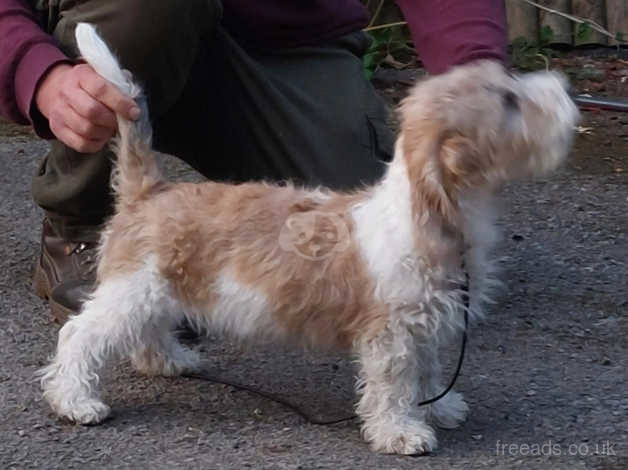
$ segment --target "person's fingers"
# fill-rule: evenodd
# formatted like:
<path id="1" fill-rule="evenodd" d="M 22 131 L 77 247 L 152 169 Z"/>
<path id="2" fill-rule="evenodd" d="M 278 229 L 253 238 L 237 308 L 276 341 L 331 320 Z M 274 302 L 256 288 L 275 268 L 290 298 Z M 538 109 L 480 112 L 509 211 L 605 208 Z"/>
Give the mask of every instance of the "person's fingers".
<path id="1" fill-rule="evenodd" d="M 138 118 L 140 113 L 139 108 L 133 99 L 123 94 L 113 85 L 108 82 L 94 71 L 91 67 L 85 66 L 81 71 L 79 78 L 79 85 L 84 90 L 93 98 L 106 106 L 116 113 L 117 113 L 128 119 L 134 120 Z"/>
<path id="2" fill-rule="evenodd" d="M 80 135 L 69 126 L 66 122 L 66 118 L 75 112 L 66 106 L 54 110 L 49 120 L 50 125 L 50 129 L 57 139 L 77 151 L 83 153 L 92 153 L 102 149 L 110 138 L 90 139 Z"/>
<path id="3" fill-rule="evenodd" d="M 75 133 L 87 140 L 105 141 L 111 138 L 115 134 L 116 128 L 101 126 L 78 114 L 75 110 L 69 107 L 64 114 L 64 124 L 68 127 Z"/>
<path id="4" fill-rule="evenodd" d="M 135 119 L 139 117 L 140 111 L 133 99 L 125 95 L 99 75 L 87 64 L 72 66 L 61 64 L 52 68 L 39 86 L 36 95 L 36 105 L 49 122 L 50 130 L 58 139 L 79 152 L 89 153 L 101 149 L 114 134 L 117 128 L 115 112 L 128 119 Z"/>
<path id="5" fill-rule="evenodd" d="M 93 98 L 81 88 L 76 88 L 73 92 L 72 98 L 68 99 L 68 103 L 72 109 L 81 116 L 96 125 L 102 126 L 115 131 L 117 124 L 115 113 L 106 106 Z"/>

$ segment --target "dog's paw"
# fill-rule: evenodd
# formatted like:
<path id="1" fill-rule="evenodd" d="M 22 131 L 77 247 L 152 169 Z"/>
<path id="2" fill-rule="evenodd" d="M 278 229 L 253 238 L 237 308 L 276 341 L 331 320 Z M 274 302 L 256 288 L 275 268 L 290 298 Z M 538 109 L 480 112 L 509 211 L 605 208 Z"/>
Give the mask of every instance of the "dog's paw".
<path id="1" fill-rule="evenodd" d="M 441 399 L 431 405 L 428 419 L 437 426 L 444 429 L 453 429 L 458 427 L 466 420 L 469 410 L 469 406 L 464 400 L 462 394 L 451 391 Z"/>
<path id="2" fill-rule="evenodd" d="M 407 421 L 403 423 L 374 425 L 365 424 L 362 431 L 365 438 L 370 444 L 372 451 L 389 454 L 412 455 L 421 455 L 435 449 L 437 445 L 437 440 L 433 429 L 428 425 L 420 421 Z"/>
<path id="3" fill-rule="evenodd" d="M 55 406 L 53 403 L 53 409 L 59 417 L 65 418 L 78 424 L 89 425 L 98 424 L 107 418 L 110 414 L 110 407 L 97 399 L 89 398 L 73 401 L 71 406 L 67 405 Z"/>
<path id="4" fill-rule="evenodd" d="M 58 416 L 80 424 L 95 424 L 104 420 L 110 413 L 110 408 L 98 399 L 98 395 L 93 387 L 97 380 L 97 375 L 92 375 L 91 381 L 79 376 L 64 375 L 59 373 L 61 367 L 56 363 L 52 363 L 39 371 L 43 392 L 43 396 Z"/>

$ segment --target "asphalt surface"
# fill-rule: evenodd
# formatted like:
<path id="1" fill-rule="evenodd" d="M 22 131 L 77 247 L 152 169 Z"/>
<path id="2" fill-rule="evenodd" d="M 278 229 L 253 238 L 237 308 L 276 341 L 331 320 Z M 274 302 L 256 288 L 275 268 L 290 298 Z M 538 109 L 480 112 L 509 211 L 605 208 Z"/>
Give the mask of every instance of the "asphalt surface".
<path id="1" fill-rule="evenodd" d="M 100 426 L 84 427 L 58 421 L 43 401 L 33 375 L 53 351 L 58 327 L 52 321 L 45 304 L 30 291 L 30 269 L 37 254 L 42 213 L 30 200 L 30 178 L 47 146 L 23 130 L 0 124 L 0 425 L 0 469 L 47 468 L 99 469 L 103 468 L 306 469 L 628 469 L 628 316 L 628 121 L 625 115 L 589 115 L 586 124 L 594 133 L 578 137 L 570 163 L 548 181 L 515 184 L 504 191 L 503 241 L 499 248 L 503 287 L 483 322 L 472 327 L 464 369 L 455 389 L 464 393 L 472 409 L 468 421 L 456 431 L 438 430 L 439 448 L 429 455 L 416 458 L 372 454 L 360 438 L 356 421 L 330 426 L 313 425 L 279 404 L 232 387 L 183 378 L 142 378 L 124 362 L 105 376 L 105 399 L 113 408 L 114 417 Z M 280 395 L 320 418 L 332 419 L 352 413 L 354 368 L 347 359 L 266 347 L 243 349 L 223 339 L 213 338 L 198 344 L 210 372 Z M 167 163 L 170 173 L 189 177 L 189 171 L 170 159 Z M 454 362 L 457 352 L 454 346 L 444 352 Z"/>

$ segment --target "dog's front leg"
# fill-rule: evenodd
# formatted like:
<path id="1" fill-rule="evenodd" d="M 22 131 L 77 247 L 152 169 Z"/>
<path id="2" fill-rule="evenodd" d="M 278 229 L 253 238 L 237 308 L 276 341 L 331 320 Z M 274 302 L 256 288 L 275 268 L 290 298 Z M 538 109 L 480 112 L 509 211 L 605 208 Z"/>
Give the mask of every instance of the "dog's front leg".
<path id="1" fill-rule="evenodd" d="M 443 429 L 452 429 L 457 427 L 466 420 L 469 408 L 462 395 L 454 390 L 450 390 L 445 396 L 433 403 L 427 406 L 428 411 L 427 416 L 428 421 Z M 420 379 L 422 388 L 426 391 L 426 398 L 432 398 L 437 396 L 445 390 L 446 386 L 442 381 L 442 368 L 440 362 L 438 347 L 436 343 L 431 347 L 423 348 L 423 360 L 426 367 L 421 369 L 421 375 Z"/>
<path id="2" fill-rule="evenodd" d="M 362 435 L 375 451 L 411 455 L 426 453 L 435 448 L 437 443 L 434 431 L 425 421 L 426 411 L 417 406 L 419 401 L 424 398 L 425 391 L 420 388 L 421 367 L 427 367 L 421 356 L 422 347 L 409 327 L 391 322 L 378 336 L 359 345 L 360 377 L 358 384 L 358 392 L 361 396 L 356 410 L 362 421 Z"/>

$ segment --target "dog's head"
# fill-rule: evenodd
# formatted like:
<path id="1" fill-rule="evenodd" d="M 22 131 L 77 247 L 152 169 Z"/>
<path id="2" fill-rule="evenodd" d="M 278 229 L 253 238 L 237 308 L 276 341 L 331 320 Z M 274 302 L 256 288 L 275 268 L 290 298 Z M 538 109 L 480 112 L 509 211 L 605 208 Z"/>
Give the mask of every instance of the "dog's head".
<path id="1" fill-rule="evenodd" d="M 499 64 L 491 61 L 480 61 L 473 64 L 456 67 L 448 73 L 419 82 L 401 105 L 401 138 L 399 142 L 408 168 L 410 178 L 427 203 L 444 213 L 455 208 L 458 193 L 466 188 L 492 187 L 511 179 L 545 174 L 556 168 L 566 157 L 579 112 L 566 91 L 566 80 L 555 72 L 539 72 L 518 76 L 508 75 Z"/>

